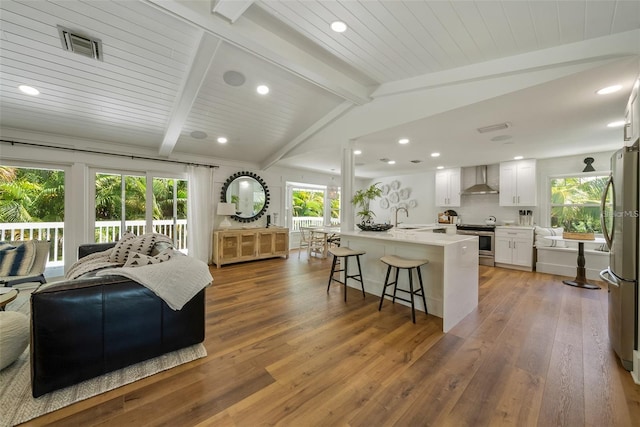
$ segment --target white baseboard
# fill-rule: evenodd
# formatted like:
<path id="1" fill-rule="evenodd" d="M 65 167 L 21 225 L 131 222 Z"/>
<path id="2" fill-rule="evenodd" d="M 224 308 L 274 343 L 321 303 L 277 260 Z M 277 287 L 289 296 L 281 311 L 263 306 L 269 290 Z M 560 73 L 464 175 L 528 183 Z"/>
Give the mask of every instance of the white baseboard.
<path id="1" fill-rule="evenodd" d="M 551 274 L 570 277 L 576 277 L 576 266 L 571 266 L 537 262 L 536 265 L 536 271 L 538 272 Z M 587 279 L 594 280 L 601 280 L 599 274 L 602 269 L 591 269 L 587 267 L 586 272 Z"/>

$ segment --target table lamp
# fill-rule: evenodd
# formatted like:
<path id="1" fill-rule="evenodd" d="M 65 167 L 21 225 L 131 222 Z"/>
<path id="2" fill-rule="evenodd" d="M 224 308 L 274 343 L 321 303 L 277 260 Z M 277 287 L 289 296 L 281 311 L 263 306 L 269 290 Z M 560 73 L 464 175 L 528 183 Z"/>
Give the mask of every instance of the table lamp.
<path id="1" fill-rule="evenodd" d="M 220 223 L 220 227 L 225 229 L 231 227 L 231 223 L 228 218 L 228 217 L 236 214 L 236 208 L 234 203 L 226 203 L 220 202 L 217 206 L 217 214 L 224 216 L 224 220 Z"/>

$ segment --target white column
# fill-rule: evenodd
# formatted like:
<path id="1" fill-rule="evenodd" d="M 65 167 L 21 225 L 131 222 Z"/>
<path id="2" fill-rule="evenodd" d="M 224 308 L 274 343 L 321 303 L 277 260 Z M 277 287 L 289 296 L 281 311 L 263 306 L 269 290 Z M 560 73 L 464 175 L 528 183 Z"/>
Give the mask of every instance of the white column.
<path id="1" fill-rule="evenodd" d="M 355 144 L 355 140 L 350 140 L 342 146 L 341 173 L 341 188 L 340 213 L 341 231 L 353 231 L 355 226 L 354 221 L 355 216 L 354 212 L 354 208 L 351 202 L 354 189 L 355 161 L 354 159 L 353 148 Z"/>
<path id="2" fill-rule="evenodd" d="M 77 249 L 80 244 L 94 242 L 93 238 L 95 223 L 95 212 L 90 212 L 90 208 L 89 183 L 90 182 L 89 169 L 86 164 L 78 162 L 72 165 L 69 174 L 65 174 L 65 187 L 67 196 L 65 198 L 64 254 L 65 262 L 64 269 L 65 273 L 77 259 Z"/>

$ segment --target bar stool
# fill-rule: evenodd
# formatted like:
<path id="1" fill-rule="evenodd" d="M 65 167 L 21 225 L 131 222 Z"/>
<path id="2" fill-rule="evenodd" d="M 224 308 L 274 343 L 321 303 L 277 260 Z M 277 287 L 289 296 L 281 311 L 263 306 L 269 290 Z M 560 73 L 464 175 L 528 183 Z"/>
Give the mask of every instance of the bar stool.
<path id="1" fill-rule="evenodd" d="M 415 316 L 414 295 L 418 295 L 422 297 L 426 314 L 428 314 L 421 273 L 420 266 L 427 264 L 429 261 L 425 259 L 412 259 L 404 258 L 393 255 L 380 257 L 380 261 L 388 265 L 386 276 L 379 306 L 379 311 L 381 310 L 385 296 L 393 296 L 392 302 L 395 303 L 395 299 L 411 303 L 412 317 L 413 323 L 416 323 Z M 409 290 L 401 289 L 397 288 L 399 269 L 407 269 L 409 278 Z M 415 267 L 417 271 L 420 288 L 414 290 L 413 284 L 412 271 Z M 410 294 L 411 300 L 395 296 L 398 291 Z M 388 283 L 392 268 L 396 268 L 395 277 L 395 281 Z M 388 294 L 386 290 L 390 286 L 394 286 L 393 294 Z"/>
<path id="2" fill-rule="evenodd" d="M 346 303 L 347 297 L 347 280 L 350 278 L 360 282 L 362 287 L 363 297 L 365 297 L 365 293 L 360 263 L 360 255 L 364 255 L 366 252 L 362 250 L 354 250 L 348 247 L 333 247 L 328 250 L 333 256 L 332 267 L 327 289 L 327 293 L 329 291 L 332 280 L 344 285 L 344 300 Z M 358 274 L 348 275 L 348 258 L 355 255 L 358 267 Z M 343 282 L 333 277 L 335 273 L 344 272 L 345 272 L 345 278 Z M 340 269 L 336 269 L 336 264 L 339 257 L 340 259 L 340 265 L 344 264 L 344 268 Z"/>

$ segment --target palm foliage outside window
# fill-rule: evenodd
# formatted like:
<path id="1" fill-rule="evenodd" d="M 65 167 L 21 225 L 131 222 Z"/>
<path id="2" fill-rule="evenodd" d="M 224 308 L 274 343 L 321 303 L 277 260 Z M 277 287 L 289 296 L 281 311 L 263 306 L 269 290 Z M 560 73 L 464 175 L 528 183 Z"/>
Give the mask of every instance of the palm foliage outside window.
<path id="1" fill-rule="evenodd" d="M 323 217 L 324 213 L 324 191 L 320 190 L 297 188 L 293 188 L 293 204 L 292 208 L 294 217 Z"/>
<path id="2" fill-rule="evenodd" d="M 590 232 L 601 233 L 602 229 L 600 219 L 602 214 L 600 205 L 601 197 L 609 176 L 592 176 L 577 176 L 552 178 L 550 186 L 551 196 L 551 214 L 550 223 L 552 227 L 563 227 L 565 231 L 578 232 Z"/>
<path id="3" fill-rule="evenodd" d="M 145 226 L 133 225 L 132 221 L 140 222 L 145 220 L 147 208 L 151 210 L 155 232 L 160 232 L 174 238 L 176 233 L 176 220 L 187 220 L 187 180 L 154 177 L 151 182 L 152 188 L 152 199 L 147 204 L 147 178 L 143 176 L 103 173 L 96 173 L 95 184 L 95 213 L 96 221 L 124 221 L 124 230 L 140 234 Z M 111 229 L 104 228 L 97 226 L 95 230 L 96 234 L 96 241 L 108 241 L 119 238 L 122 234 L 118 227 Z M 160 229 L 157 220 L 172 220 L 173 224 L 167 228 Z M 114 231 L 118 235 L 113 235 Z"/>
<path id="4" fill-rule="evenodd" d="M 59 222 L 64 221 L 64 171 L 59 170 L 43 169 L 20 168 L 4 166 L 0 166 L 0 222 L 7 223 L 50 222 Z"/>

